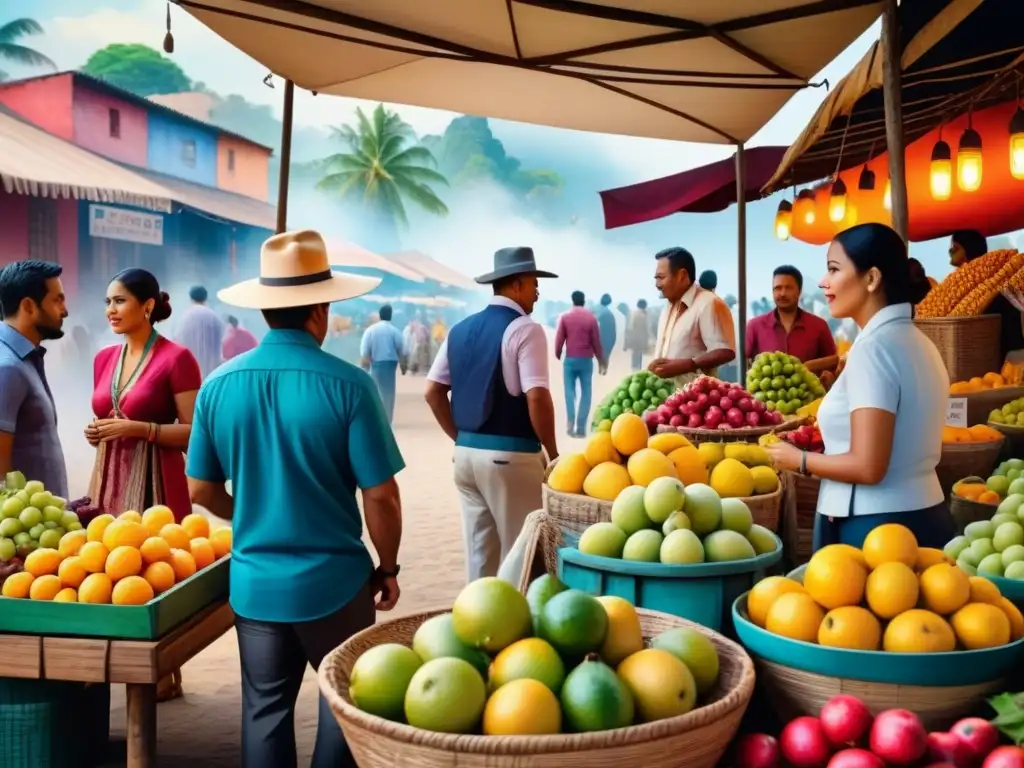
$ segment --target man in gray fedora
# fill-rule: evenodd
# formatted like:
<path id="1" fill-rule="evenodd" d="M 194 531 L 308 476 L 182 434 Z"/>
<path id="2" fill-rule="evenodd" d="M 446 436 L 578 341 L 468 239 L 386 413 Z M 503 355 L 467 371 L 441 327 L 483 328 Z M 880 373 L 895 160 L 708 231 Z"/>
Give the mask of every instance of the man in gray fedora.
<path id="1" fill-rule="evenodd" d="M 476 278 L 476 282 L 493 286 L 494 297 L 486 308 L 456 324 L 440 348 L 429 373 L 425 397 L 440 427 L 455 442 L 454 473 L 462 509 L 468 580 L 494 575 L 512 547 L 528 514 L 541 507 L 541 490 L 546 462 L 557 458 L 554 406 L 550 392 L 547 338 L 543 327 L 529 317 L 539 296 L 538 279 L 558 276 L 538 269 L 531 247 L 510 247 L 495 252 L 493 271 Z"/>

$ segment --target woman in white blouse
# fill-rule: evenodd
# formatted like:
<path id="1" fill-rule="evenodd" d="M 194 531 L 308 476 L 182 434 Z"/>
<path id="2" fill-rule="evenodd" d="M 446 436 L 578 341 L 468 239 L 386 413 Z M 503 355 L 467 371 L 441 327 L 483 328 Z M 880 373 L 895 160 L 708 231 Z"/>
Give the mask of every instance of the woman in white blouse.
<path id="1" fill-rule="evenodd" d="M 835 542 L 860 546 L 869 530 L 886 523 L 902 523 L 914 532 L 921 546 L 941 548 L 956 533 L 935 469 L 941 455 L 941 435 L 949 385 L 948 375 L 937 348 L 912 323 L 912 306 L 922 299 L 925 287 L 911 277 L 906 246 L 894 230 L 884 225 L 872 223 L 855 226 L 837 235 L 827 253 L 827 273 L 820 284 L 835 318 L 851 318 L 860 328 L 843 371 L 821 404 L 817 417 L 825 446 L 825 454 L 807 453 L 783 441 L 768 447 L 776 466 L 822 478 L 813 537 L 814 550 Z"/>

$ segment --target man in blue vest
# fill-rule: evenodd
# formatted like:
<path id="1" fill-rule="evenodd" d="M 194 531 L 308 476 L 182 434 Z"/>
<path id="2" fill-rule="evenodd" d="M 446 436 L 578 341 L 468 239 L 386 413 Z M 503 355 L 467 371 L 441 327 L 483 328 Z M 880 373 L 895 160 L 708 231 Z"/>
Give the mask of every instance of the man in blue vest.
<path id="1" fill-rule="evenodd" d="M 494 296 L 486 308 L 455 325 L 440 348 L 428 376 L 425 398 L 442 430 L 455 442 L 454 473 L 462 508 L 468 580 L 495 575 L 517 538 L 528 514 L 541 507 L 541 490 L 546 462 L 557 458 L 554 406 L 550 392 L 547 333 L 530 317 L 539 296 L 538 279 L 557 276 L 537 269 L 533 249 L 525 247 L 504 248 L 494 253 L 494 271 L 476 278 L 477 283 L 493 285 Z"/>

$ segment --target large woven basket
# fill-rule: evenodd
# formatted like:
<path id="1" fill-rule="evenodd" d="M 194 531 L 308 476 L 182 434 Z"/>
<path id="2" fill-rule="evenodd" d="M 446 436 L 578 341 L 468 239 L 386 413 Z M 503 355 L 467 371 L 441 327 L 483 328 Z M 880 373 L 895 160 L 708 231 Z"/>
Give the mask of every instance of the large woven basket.
<path id="1" fill-rule="evenodd" d="M 583 734 L 506 737 L 434 733 L 369 715 L 355 708 L 349 698 L 349 676 L 356 660 L 364 651 L 386 642 L 410 645 L 415 631 L 424 621 L 445 611 L 431 611 L 381 623 L 355 635 L 326 657 L 319 670 L 320 689 L 335 715 L 360 768 L 574 768 L 619 768 L 631 765 L 662 768 L 684 764 L 692 768 L 712 768 L 717 765 L 737 731 L 754 689 L 754 668 L 749 656 L 739 645 L 710 630 L 669 614 L 638 609 L 645 639 L 673 627 L 688 626 L 700 630 L 714 642 L 720 658 L 720 678 L 706 705 L 683 716 L 616 730 Z"/>
<path id="2" fill-rule="evenodd" d="M 935 344 L 946 366 L 950 381 L 961 381 L 982 376 L 986 373 L 999 371 L 1003 361 L 1000 355 L 998 342 L 1001 331 L 1001 317 L 996 314 L 969 317 L 919 318 L 914 321 L 916 326 Z"/>
<path id="3" fill-rule="evenodd" d="M 783 492 L 781 478 L 779 485 L 773 493 L 740 499 L 750 508 L 753 517 L 754 523 L 765 527 L 774 532 L 779 532 Z"/>
<path id="4" fill-rule="evenodd" d="M 547 515 L 556 523 L 576 532 L 581 532 L 594 523 L 610 521 L 612 502 L 604 501 L 581 494 L 567 493 L 553 490 L 548 484 L 547 480 L 557 463 L 557 459 L 550 463 L 545 472 L 545 481 L 542 487 L 542 506 Z"/>
<path id="5" fill-rule="evenodd" d="M 692 444 L 697 445 L 706 442 L 747 442 L 768 434 L 790 431 L 807 423 L 809 419 L 805 417 L 788 417 L 779 425 L 756 427 L 747 427 L 736 429 L 712 429 L 677 427 L 662 425 L 658 427 L 658 433 L 678 433 L 687 438 Z"/>
<path id="6" fill-rule="evenodd" d="M 794 567 L 807 562 L 812 555 L 813 532 L 821 481 L 817 478 L 790 471 L 784 470 L 781 474 L 783 488 L 781 537 L 784 542 L 786 558 Z"/>
<path id="7" fill-rule="evenodd" d="M 949 505 L 950 513 L 954 520 L 958 534 L 962 534 L 966 526 L 974 522 L 990 520 L 997 510 L 997 506 L 968 499 L 949 492 Z M 960 479 L 968 483 L 985 483 L 985 478 L 977 476 L 967 476 Z"/>
<path id="8" fill-rule="evenodd" d="M 1004 443 L 1004 439 L 994 441 L 967 443 L 944 443 L 939 463 L 936 470 L 944 495 L 949 495 L 955 483 L 969 476 L 988 477 L 997 464 L 999 455 Z"/>

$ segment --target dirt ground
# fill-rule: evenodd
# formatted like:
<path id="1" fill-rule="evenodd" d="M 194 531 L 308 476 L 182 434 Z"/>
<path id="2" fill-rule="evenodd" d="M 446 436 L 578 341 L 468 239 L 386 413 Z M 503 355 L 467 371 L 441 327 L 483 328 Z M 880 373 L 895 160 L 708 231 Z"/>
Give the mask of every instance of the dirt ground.
<path id="1" fill-rule="evenodd" d="M 465 580 L 458 498 L 451 477 L 451 445 L 437 427 L 422 397 L 424 378 L 400 377 L 394 429 L 408 467 L 399 475 L 403 501 L 404 523 L 402 554 L 402 599 L 394 614 L 380 614 L 379 619 L 451 604 Z M 158 706 L 159 766 L 188 765 L 192 768 L 225 768 L 239 765 L 237 751 L 240 738 L 240 676 L 235 635 L 229 632 L 189 663 L 183 670 L 185 697 Z M 309 765 L 317 720 L 317 685 L 314 671 L 308 670 L 295 716 L 300 765 Z M 123 688 L 114 686 L 112 694 L 110 767 L 124 765 L 125 701 Z M 566 452 L 583 443 L 565 436 L 565 412 L 561 366 L 552 360 L 552 386 L 558 419 L 560 452 Z M 594 401 L 604 396 L 628 371 L 628 357 L 619 349 L 613 355 L 609 375 L 594 377 Z M 72 466 L 71 492 L 87 483 L 87 467 Z"/>

